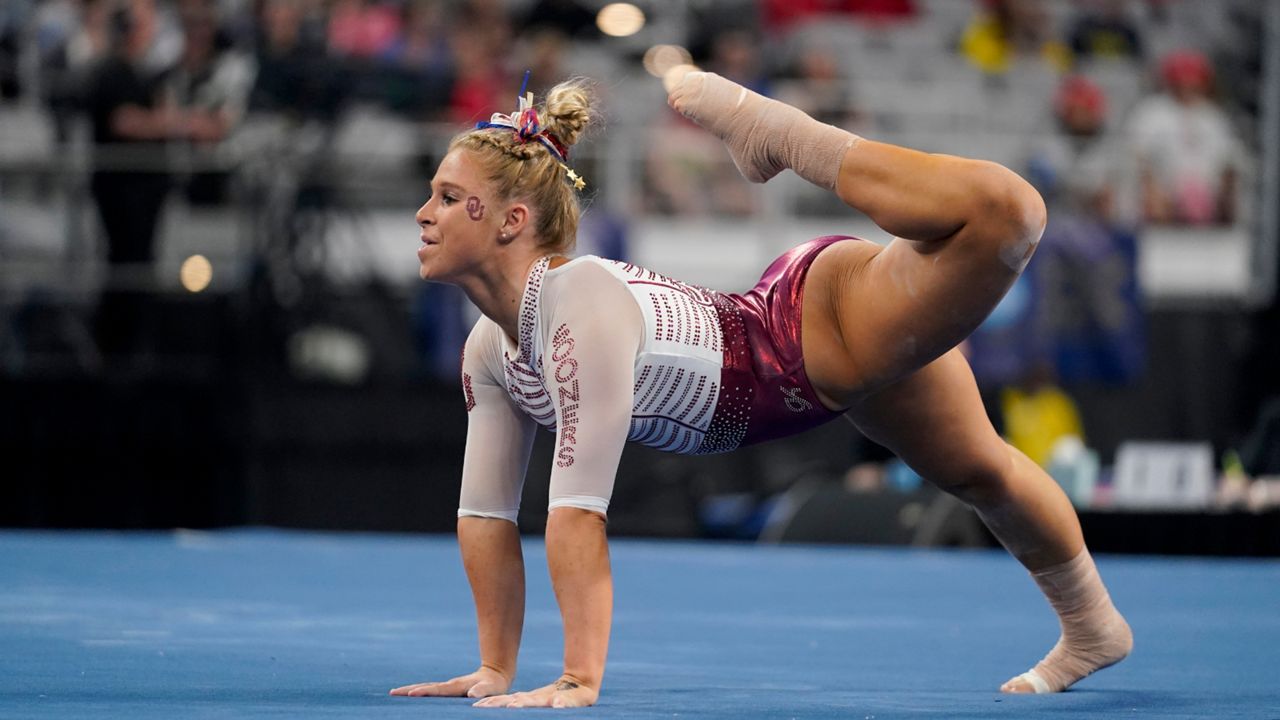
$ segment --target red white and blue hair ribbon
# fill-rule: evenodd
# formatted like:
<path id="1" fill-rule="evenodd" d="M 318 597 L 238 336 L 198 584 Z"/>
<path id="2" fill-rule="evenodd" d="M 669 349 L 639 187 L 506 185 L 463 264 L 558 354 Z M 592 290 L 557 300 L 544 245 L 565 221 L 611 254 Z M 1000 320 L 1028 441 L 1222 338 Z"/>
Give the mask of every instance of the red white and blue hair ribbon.
<path id="1" fill-rule="evenodd" d="M 526 92 L 530 72 L 526 71 L 518 98 L 518 106 L 516 111 L 510 114 L 494 113 L 488 122 L 477 122 L 476 129 L 501 128 L 512 130 L 518 137 L 522 143 L 534 140 L 545 146 L 560 163 L 565 163 L 568 158 L 568 149 L 551 133 L 543 129 L 537 110 L 533 102 L 533 92 Z"/>

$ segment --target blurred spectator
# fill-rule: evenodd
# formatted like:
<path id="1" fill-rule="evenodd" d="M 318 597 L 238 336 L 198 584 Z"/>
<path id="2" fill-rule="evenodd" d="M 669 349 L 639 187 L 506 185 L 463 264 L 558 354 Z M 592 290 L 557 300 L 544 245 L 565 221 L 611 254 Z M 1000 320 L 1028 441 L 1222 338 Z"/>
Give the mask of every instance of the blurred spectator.
<path id="1" fill-rule="evenodd" d="M 85 15 L 96 5 L 104 6 L 96 12 L 103 16 L 102 24 L 105 30 L 105 3 L 79 2 L 72 0 L 50 0 L 36 7 L 34 19 L 34 34 L 38 79 L 43 101 L 47 104 L 52 114 L 54 137 L 61 142 L 68 138 L 71 117 L 78 108 L 80 93 L 72 67 L 71 46 L 81 30 Z M 105 33 L 101 44 L 105 50 Z"/>
<path id="2" fill-rule="evenodd" d="M 337 68 L 326 60 L 321 23 L 323 19 L 311 12 L 304 0 L 264 0 L 261 10 L 261 33 L 257 55 L 258 72 L 251 98 L 251 106 L 256 109 L 283 113 L 294 118 L 314 118 L 331 121 L 336 115 L 342 102 L 345 89 Z"/>
<path id="3" fill-rule="evenodd" d="M 328 28 L 328 45 L 330 52 L 355 58 L 367 59 L 384 55 L 401 41 L 402 27 L 400 11 L 389 3 L 366 0 L 336 0 L 330 8 Z"/>
<path id="4" fill-rule="evenodd" d="M 26 0 L 7 0 L 0 8 L 0 100 L 9 100 L 17 98 L 21 91 L 19 71 L 20 39 L 30 10 Z"/>
<path id="5" fill-rule="evenodd" d="M 777 83 L 777 98 L 802 110 L 819 121 L 855 132 L 861 120 L 861 115 L 855 105 L 848 79 L 842 74 L 839 59 L 833 49 L 820 45 L 808 44 L 802 48 L 789 76 Z"/>
<path id="6" fill-rule="evenodd" d="M 1068 382 L 1095 381 L 1122 383 L 1138 378 L 1145 364 L 1145 324 L 1137 286 L 1137 241 L 1131 229 L 1117 219 L 1115 197 L 1121 171 L 1115 136 L 1108 131 L 1107 99 L 1100 87 L 1082 76 L 1072 76 L 1061 82 L 1053 103 L 1059 131 L 1053 141 L 1030 160 L 1030 174 L 1049 206 L 1049 219 L 1031 275 L 1036 297 L 1035 332 L 1038 357 L 1048 360 L 1056 378 Z"/>
<path id="7" fill-rule="evenodd" d="M 378 71 L 384 82 L 384 97 L 393 109 L 404 111 L 415 117 L 440 118 L 444 116 L 445 104 L 444 100 L 450 96 L 453 82 L 453 59 L 449 39 L 450 29 L 444 3 L 440 0 L 412 0 L 403 7 L 403 33 L 380 55 L 384 67 Z"/>
<path id="8" fill-rule="evenodd" d="M 1237 191 L 1236 187 L 1242 152 L 1228 118 L 1212 96 L 1213 72 L 1205 55 L 1194 51 L 1180 51 L 1167 55 L 1159 65 L 1163 91 L 1140 102 L 1131 115 L 1128 125 L 1129 140 L 1137 155 L 1143 214 L 1148 222 L 1159 224 L 1230 224 L 1236 220 Z"/>
<path id="9" fill-rule="evenodd" d="M 78 23 L 74 28 L 66 50 L 68 68 L 87 67 L 98 61 L 109 52 L 113 31 L 111 25 L 111 18 L 118 4 L 110 0 L 84 0 Z"/>
<path id="10" fill-rule="evenodd" d="M 518 64 L 530 71 L 530 80 L 529 89 L 535 91 L 535 97 L 544 97 L 545 92 L 569 75 L 570 71 L 565 66 L 565 57 L 568 50 L 569 39 L 562 31 L 545 27 L 526 34 L 526 41 L 523 45 L 523 61 Z"/>
<path id="11" fill-rule="evenodd" d="M 664 114 L 664 120 L 654 128 L 651 139 L 646 145 L 649 150 L 647 161 L 649 190 L 645 210 L 659 214 L 692 215 L 716 214 L 745 215 L 753 210 L 749 188 L 735 169 L 722 144 L 716 138 L 672 111 Z"/>
<path id="12" fill-rule="evenodd" d="M 512 86 L 516 71 L 510 66 L 514 32 L 505 5 L 498 0 L 468 0 L 460 10 L 455 27 L 450 37 L 456 76 L 449 102 L 449 121 L 456 123 L 470 123 L 487 118 L 494 112 L 508 113 L 515 110 L 515 93 Z"/>
<path id="13" fill-rule="evenodd" d="M 1071 437 L 1083 439 L 1084 433 L 1078 408 L 1069 395 L 1054 383 L 1052 371 L 1042 366 L 1031 373 L 1024 383 L 1006 388 L 1001 392 L 1001 411 L 1004 421 L 1004 436 L 1010 444 L 1024 453 L 1030 459 L 1043 467 L 1048 465 L 1054 447 L 1062 438 Z"/>
<path id="14" fill-rule="evenodd" d="M 703 214 L 745 215 L 752 212 L 754 205 L 750 191 L 737 172 L 721 142 L 674 112 L 665 113 L 665 122 L 654 130 L 654 136 L 649 144 L 648 166 L 651 191 L 648 196 L 651 211 L 684 215 Z M 711 41 L 711 56 L 707 59 L 706 68 L 764 95 L 770 95 L 770 80 L 761 67 L 758 39 L 746 30 L 732 29 L 716 34 Z"/>
<path id="15" fill-rule="evenodd" d="M 515 31 L 506 0 L 463 0 L 456 16 L 455 28 L 467 28 L 476 34 L 480 44 L 488 55 L 490 62 L 501 63 L 508 60 L 515 35 Z"/>
<path id="16" fill-rule="evenodd" d="M 494 112 L 510 113 L 516 109 L 515 91 L 510 88 L 510 72 L 505 59 L 506 48 L 496 48 L 490 41 L 492 36 L 463 25 L 450 34 L 456 75 L 448 105 L 448 121 L 457 124 L 466 124 L 489 118 Z"/>
<path id="17" fill-rule="evenodd" d="M 789 76 L 777 82 L 777 98 L 804 111 L 819 121 L 859 133 L 867 132 L 862 126 L 863 116 L 855 105 L 848 78 L 843 75 L 838 57 L 833 49 L 821 43 L 805 43 L 801 48 Z M 795 203 L 796 212 L 818 215 L 838 215 L 847 212 L 847 206 L 831 193 L 806 183 L 798 188 Z"/>
<path id="18" fill-rule="evenodd" d="M 1058 131 L 1045 139 L 1032 151 L 1028 166 L 1028 177 L 1041 193 L 1053 214 L 1061 212 L 1094 217 L 1104 222 L 1113 219 L 1113 198 L 1118 167 L 1115 161 L 1116 148 L 1106 132 L 1107 99 L 1101 87 L 1084 76 L 1074 75 L 1064 79 L 1057 90 L 1054 99 L 1054 115 Z"/>
<path id="19" fill-rule="evenodd" d="M 1001 75 L 1008 71 L 1017 59 L 1036 58 L 1061 71 L 1069 67 L 1070 55 L 1065 45 L 1054 37 L 1048 12 L 1040 0 L 983 0 L 981 9 L 975 14 L 964 31 L 960 43 L 960 51 L 970 64 L 989 75 Z"/>
<path id="20" fill-rule="evenodd" d="M 813 21 L 820 21 L 827 16 L 841 15 L 874 23 L 884 23 L 913 19 L 919 14 L 915 0 L 763 0 L 763 25 L 772 32 L 784 32 L 800 24 Z"/>
<path id="21" fill-rule="evenodd" d="M 521 26 L 527 31 L 535 31 L 541 29 L 551 29 L 576 39 L 590 39 L 597 38 L 599 34 L 596 24 L 596 12 L 578 0 L 536 0 L 526 14 Z"/>
<path id="22" fill-rule="evenodd" d="M 232 47 L 238 50 L 247 51 L 254 47 L 256 39 L 258 21 L 257 12 L 262 0 L 215 0 L 216 12 L 220 19 L 220 32 L 225 36 Z"/>
<path id="23" fill-rule="evenodd" d="M 104 354 L 132 353 L 144 340 L 145 297 L 138 288 L 144 289 L 154 254 L 153 242 L 159 214 L 168 188 L 163 142 L 175 133 L 179 121 L 172 108 L 161 103 L 160 75 L 149 71 L 144 63 L 155 39 L 158 16 L 153 0 L 132 0 L 109 15 L 107 54 L 93 69 L 85 103 L 92 122 L 95 156 L 91 186 L 106 236 L 108 260 L 112 267 L 112 289 L 104 293 L 99 319 L 99 337 Z"/>
<path id="24" fill-rule="evenodd" d="M 181 61 L 167 79 L 167 90 L 184 117 L 187 138 L 197 144 L 205 146 L 223 141 L 243 118 L 254 79 L 255 69 L 252 59 L 232 50 L 227 39 L 220 32 L 214 7 L 209 0 L 189 0 L 182 6 L 181 15 L 185 44 Z M 192 175 L 188 188 L 189 199 L 197 205 L 224 201 L 226 172 L 196 172 Z"/>
<path id="25" fill-rule="evenodd" d="M 403 33 L 381 53 L 382 59 L 409 69 L 428 74 L 443 75 L 448 73 L 451 64 L 450 51 L 447 37 L 449 29 L 443 3 L 438 0 L 413 0 L 405 4 L 403 12 Z"/>
<path id="26" fill-rule="evenodd" d="M 760 52 L 761 40 L 752 32 L 742 29 L 729 29 L 715 34 L 711 42 L 711 55 L 707 61 L 707 70 L 717 73 L 763 95 L 770 95 L 770 81 L 762 61 Z"/>
<path id="27" fill-rule="evenodd" d="M 1068 40 L 1074 59 L 1078 62 L 1096 59 L 1106 60 L 1115 59 L 1142 61 L 1144 54 L 1144 46 L 1136 21 L 1132 14 L 1130 0 L 1085 0 L 1077 9 L 1077 14 L 1068 32 Z"/>
<path id="28" fill-rule="evenodd" d="M 1137 239 L 1126 225 L 1116 220 L 1114 197 L 1121 169 L 1115 138 L 1107 130 L 1107 97 L 1095 83 L 1079 75 L 1063 80 L 1053 100 L 1057 132 L 1031 149 L 1025 174 L 1044 197 L 1049 210 L 1046 228 L 1034 261 L 980 329 L 969 339 L 970 358 L 976 376 L 983 385 L 1051 386 L 1054 381 L 1126 383 L 1138 377 L 1145 365 L 1145 324 L 1138 293 L 1136 270 Z"/>

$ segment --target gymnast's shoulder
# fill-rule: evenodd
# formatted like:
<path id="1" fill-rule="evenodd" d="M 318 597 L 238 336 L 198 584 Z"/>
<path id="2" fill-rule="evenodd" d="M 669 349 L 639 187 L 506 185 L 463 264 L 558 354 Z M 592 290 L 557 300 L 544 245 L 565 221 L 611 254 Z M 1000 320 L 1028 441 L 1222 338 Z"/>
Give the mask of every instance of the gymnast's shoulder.
<path id="1" fill-rule="evenodd" d="M 581 255 L 548 270 L 545 277 L 542 293 L 543 306 L 554 311 L 583 306 L 609 312 L 627 312 L 636 302 L 617 263 L 592 255 Z"/>
<path id="2" fill-rule="evenodd" d="M 501 372 L 504 343 L 509 344 L 500 326 L 487 316 L 481 314 L 465 341 L 462 353 L 462 370 L 473 375 L 484 374 L 496 378 L 501 376 Z"/>

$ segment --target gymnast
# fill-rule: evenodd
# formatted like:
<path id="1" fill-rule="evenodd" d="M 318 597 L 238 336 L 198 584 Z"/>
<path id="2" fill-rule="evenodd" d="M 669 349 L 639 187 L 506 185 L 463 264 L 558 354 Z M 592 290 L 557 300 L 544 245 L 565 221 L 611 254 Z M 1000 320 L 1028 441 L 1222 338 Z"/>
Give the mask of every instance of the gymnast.
<path id="1" fill-rule="evenodd" d="M 1029 184 L 1001 165 L 879 143 L 818 122 L 793 107 L 757 95 L 713 73 L 691 72 L 676 82 L 667 99 L 672 107 L 721 139 L 746 179 L 763 183 L 786 168 L 830 191 L 895 237 L 885 246 L 852 238 L 822 237 L 793 248 L 771 264 L 755 288 L 741 296 L 699 288 L 633 265 L 587 256 L 572 259 L 583 180 L 571 169 L 569 151 L 592 119 L 590 85 L 572 80 L 551 88 L 542 107 L 523 94 L 517 108 L 454 138 L 431 183 L 431 196 L 415 215 L 421 229 L 420 276 L 460 286 L 483 314 L 465 343 L 461 378 L 469 421 L 456 530 L 477 613 L 481 666 L 455 679 L 396 687 L 394 696 L 472 696 L 480 707 L 579 707 L 596 703 L 602 686 L 611 624 L 612 584 L 606 537 L 607 510 L 622 449 L 627 440 L 678 453 L 708 454 L 803 431 L 845 413 L 866 436 L 890 449 L 923 477 L 973 507 L 1003 546 L 1029 571 L 1060 619 L 1061 638 L 1039 663 L 1000 686 L 1007 693 L 1054 693 L 1128 656 L 1133 636 L 1097 574 L 1070 502 L 1043 470 L 996 434 L 984 410 L 971 372 L 956 346 L 981 323 L 1019 275 L 1034 251 L 1045 224 L 1046 206 Z M 538 425 L 556 432 L 546 536 L 549 569 L 564 628 L 563 674 L 543 688 L 512 693 L 525 606 L 524 567 L 516 519 L 529 452 Z"/>

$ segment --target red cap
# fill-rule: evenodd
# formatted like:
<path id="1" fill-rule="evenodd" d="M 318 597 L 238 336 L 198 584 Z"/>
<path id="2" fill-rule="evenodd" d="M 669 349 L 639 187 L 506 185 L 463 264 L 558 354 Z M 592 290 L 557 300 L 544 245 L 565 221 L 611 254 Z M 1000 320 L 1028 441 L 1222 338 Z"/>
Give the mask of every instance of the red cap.
<path id="1" fill-rule="evenodd" d="M 1055 111 L 1059 117 L 1064 116 L 1071 108 L 1082 107 L 1090 112 L 1095 116 L 1101 119 L 1107 112 L 1107 101 L 1105 93 L 1100 86 L 1086 77 L 1079 75 L 1073 75 L 1064 79 L 1060 85 L 1054 97 L 1054 105 Z"/>
<path id="2" fill-rule="evenodd" d="M 1179 87 L 1196 84 L 1201 85 L 1206 85 L 1213 79 L 1213 71 L 1206 56 L 1200 52 L 1192 50 L 1182 50 L 1170 53 L 1162 59 L 1160 67 L 1161 76 L 1165 83 L 1172 87 Z"/>

